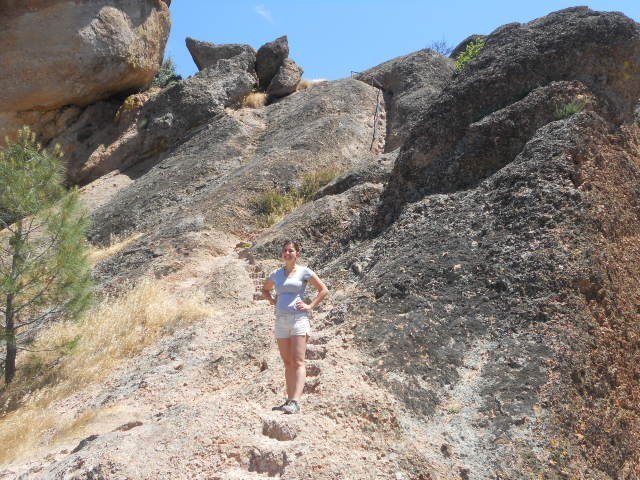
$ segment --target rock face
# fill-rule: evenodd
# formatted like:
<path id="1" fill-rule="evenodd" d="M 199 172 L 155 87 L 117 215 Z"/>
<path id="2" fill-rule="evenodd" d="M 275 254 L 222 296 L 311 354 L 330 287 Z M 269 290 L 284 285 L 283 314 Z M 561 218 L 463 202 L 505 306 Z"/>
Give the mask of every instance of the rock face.
<path id="1" fill-rule="evenodd" d="M 238 105 L 243 97 L 256 86 L 256 76 L 248 70 L 247 55 L 243 53 L 228 59 L 221 59 L 214 66 L 206 68 L 190 78 L 183 80 L 140 102 L 141 106 L 136 104 L 134 96 L 131 101 L 119 107 L 121 117 L 117 123 L 110 121 L 108 116 L 101 121 L 95 114 L 97 106 L 93 106 L 61 135 L 52 141 L 60 144 L 67 153 L 66 157 L 69 163 L 68 176 L 72 182 L 83 184 L 113 170 L 122 170 L 148 159 L 156 159 L 173 146 L 194 128 L 205 124 L 228 107 Z M 106 112 L 112 118 L 117 115 L 111 103 Z M 78 138 L 83 139 L 78 147 Z"/>
<path id="2" fill-rule="evenodd" d="M 452 79 L 454 71 L 454 61 L 429 49 L 425 49 L 408 55 L 391 60 L 357 75 L 356 78 L 368 84 L 383 89 L 388 118 L 385 151 L 391 151 L 401 146 L 408 137 L 413 127 L 419 122 L 422 115 L 445 87 Z"/>
<path id="3" fill-rule="evenodd" d="M 486 36 L 477 34 L 472 34 L 457 45 L 453 50 L 449 56 L 453 59 L 457 59 L 466 49 L 468 45 L 479 40 L 486 40 Z"/>
<path id="4" fill-rule="evenodd" d="M 199 70 L 209 67 L 214 67 L 219 60 L 224 59 L 229 59 L 241 55 L 247 58 L 250 70 L 254 70 L 255 58 L 256 53 L 253 47 L 243 44 L 226 44 L 218 45 L 193 39 L 194 38 L 186 37 L 186 45 L 195 63 Z"/>
<path id="5" fill-rule="evenodd" d="M 185 478 L 342 478 L 481 479 L 582 478 L 592 480 L 634 479 L 640 470 L 640 188 L 640 126 L 636 119 L 640 84 L 639 25 L 620 14 L 573 7 L 523 25 L 509 24 L 488 35 L 486 48 L 437 94 L 423 72 L 450 70 L 451 62 L 424 51 L 376 67 L 362 77 L 379 80 L 386 92 L 380 105 L 378 89 L 356 79 L 333 81 L 293 94 L 261 109 L 238 109 L 233 99 L 254 80 L 240 56 L 220 61 L 188 80 L 146 98 L 134 98 L 135 110 L 120 113 L 123 124 L 135 124 L 130 143 L 112 149 L 104 160 L 132 158 L 149 151 L 148 161 L 126 169 L 127 183 L 93 212 L 92 241 L 102 244 L 114 236 L 137 235 L 117 253 L 97 264 L 94 277 L 102 290 L 115 292 L 149 274 L 190 295 L 202 290 L 217 309 L 209 318 L 169 334 L 102 382 L 53 404 L 50 411 L 76 419 L 97 416 L 84 436 L 61 448 L 55 427 L 41 434 L 43 453 L 27 465 L 8 465 L 1 475 L 48 478 L 108 476 L 166 478 L 178 472 Z M 282 372 L 272 335 L 273 308 L 250 298 L 277 261 L 279 245 L 284 237 L 302 238 L 304 261 L 326 281 L 332 294 L 313 315 L 302 416 L 284 419 L 268 408 L 279 401 Z M 264 193 L 280 199 L 304 184 L 305 175 L 327 168 L 342 172 L 308 202 L 297 206 L 275 225 L 264 226 L 255 204 Z M 422 90 L 423 114 L 388 116 L 395 126 L 386 129 L 384 104 Z M 379 146 L 387 131 L 400 139 L 401 148 L 383 154 Z M 88 114 L 69 108 L 63 122 L 89 121 Z M 96 117 L 107 116 L 114 105 L 106 101 L 93 106 Z M 151 153 L 163 137 L 168 143 L 163 151 Z"/>
<path id="6" fill-rule="evenodd" d="M 263 90 L 267 88 L 283 63 L 284 59 L 288 57 L 289 51 L 288 41 L 286 36 L 282 36 L 273 41 L 266 44 L 260 47 L 256 55 L 256 62 L 255 66 L 259 81 L 259 85 Z"/>
<path id="7" fill-rule="evenodd" d="M 273 97 L 283 97 L 296 91 L 297 86 L 302 78 L 303 69 L 296 64 L 293 60 L 286 58 L 283 61 L 276 74 L 271 81 L 266 91 L 267 94 Z"/>
<path id="8" fill-rule="evenodd" d="M 625 338 L 640 338 L 636 313 L 624 305 L 639 305 L 640 297 L 626 288 L 640 283 L 637 272 L 623 273 L 625 263 L 638 257 L 638 250 L 607 227 L 612 218 L 624 216 L 632 239 L 640 232 L 640 219 L 627 211 L 640 201 L 636 186 L 640 178 L 640 157 L 632 153 L 638 132 L 637 126 L 629 136 L 609 137 L 610 125 L 594 112 L 584 112 L 540 127 L 512 162 L 472 189 L 452 193 L 429 195 L 407 207 L 389 229 L 323 266 L 325 276 L 345 265 L 352 265 L 352 279 L 360 277 L 359 299 L 345 307 L 352 312 L 355 335 L 364 350 L 372 352 L 382 366 L 372 366 L 374 377 L 397 393 L 407 407 L 431 419 L 424 428 L 430 433 L 434 461 L 446 462 L 453 472 L 462 462 L 472 478 L 530 478 L 530 471 L 566 471 L 570 477 L 593 471 L 595 478 L 613 478 L 640 465 L 635 450 L 640 438 L 638 428 L 620 429 L 607 405 L 628 401 L 638 392 L 637 385 L 626 391 L 606 385 L 629 381 L 639 354 L 637 347 L 627 351 Z M 560 466 L 553 460 L 558 441 L 575 453 Z M 610 311 L 605 321 L 602 311 L 615 303 L 627 313 Z M 614 436 L 618 443 L 604 454 L 599 450 Z M 615 189 L 616 205 L 602 207 Z M 610 165 L 595 175 L 593 162 Z M 614 155 L 596 161 L 600 148 Z M 618 283 L 625 285 L 625 299 L 620 298 Z M 615 332 L 606 332 L 608 323 L 616 325 Z M 445 445 L 446 455 L 435 453 Z M 575 438 L 575 432 L 590 431 Z M 506 434 L 511 441 L 500 443 Z M 611 367 L 618 373 L 604 373 Z"/>
<path id="9" fill-rule="evenodd" d="M 127 189 L 121 191 L 109 205 L 96 212 L 95 240 L 106 241 L 112 234 L 119 235 L 164 224 L 176 215 L 175 208 L 186 208 L 204 215 L 205 219 L 221 228 L 237 230 L 241 224 L 246 229 L 254 228 L 256 220 L 252 202 L 260 192 L 275 189 L 284 192 L 298 186 L 303 173 L 329 168 L 346 169 L 371 149 L 373 130 L 370 105 L 375 104 L 376 90 L 360 82 L 349 79 L 314 87 L 269 106 L 263 111 L 245 110 L 239 113 L 225 112 L 214 116 L 191 137 Z M 329 112 L 340 112 L 331 118 Z"/>
<path id="10" fill-rule="evenodd" d="M 465 149 L 464 138 L 470 125 L 519 100 L 537 88 L 558 80 L 574 79 L 579 80 L 600 97 L 610 112 L 624 119 L 630 119 L 640 93 L 638 84 L 629 80 L 640 74 L 640 30 L 634 21 L 620 14 L 594 12 L 585 7 L 578 7 L 557 12 L 524 25 L 510 24 L 496 30 L 487 37 L 486 45 L 475 60 L 444 90 L 442 95 L 424 112 L 423 119 L 412 132 L 412 137 L 399 156 L 387 196 L 389 211 L 396 212 L 406 201 L 415 201 L 426 194 L 452 191 L 473 186 L 495 171 L 494 167 L 477 161 L 473 153 Z M 502 165 L 514 157 L 503 156 Z M 518 149 L 514 146 L 508 146 L 513 151 Z"/>
<path id="11" fill-rule="evenodd" d="M 159 0 L 123 1 L 95 0 L 81 2 L 52 0 L 48 1 L 9 3 L 0 13 L 0 62 L 3 72 L 0 82 L 0 139 L 22 122 L 25 112 L 54 110 L 70 104 L 84 106 L 119 92 L 126 92 L 148 85 L 153 78 L 161 62 L 170 27 L 169 9 L 166 3 Z"/>

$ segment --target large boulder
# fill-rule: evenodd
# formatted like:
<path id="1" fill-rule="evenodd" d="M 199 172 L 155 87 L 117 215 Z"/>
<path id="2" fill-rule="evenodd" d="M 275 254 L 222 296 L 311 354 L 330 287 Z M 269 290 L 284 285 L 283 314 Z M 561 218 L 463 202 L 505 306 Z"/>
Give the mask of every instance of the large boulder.
<path id="1" fill-rule="evenodd" d="M 356 78 L 368 84 L 383 89 L 388 118 L 385 151 L 391 151 L 401 146 L 408 137 L 411 130 L 420 120 L 422 114 L 430 105 L 450 81 L 454 73 L 454 61 L 429 49 L 426 49 L 396 58 L 358 74 Z"/>
<path id="2" fill-rule="evenodd" d="M 250 71 L 254 70 L 256 52 L 250 45 L 242 44 L 217 44 L 196 40 L 190 37 L 186 37 L 186 45 L 195 63 L 199 70 L 215 66 L 220 59 L 229 59 L 237 56 L 241 56 L 247 60 L 247 67 Z"/>
<path id="3" fill-rule="evenodd" d="M 296 89 L 302 77 L 303 69 L 292 60 L 287 57 L 279 68 L 277 73 L 273 78 L 266 91 L 269 96 L 276 97 L 283 97 L 296 91 Z"/>
<path id="4" fill-rule="evenodd" d="M 3 2 L 0 18 L 0 63 L 3 75 L 0 79 L 0 138 L 11 131 L 20 120 L 15 117 L 15 112 L 54 110 L 69 104 L 83 106 L 108 97 L 116 93 L 133 90 L 148 85 L 159 68 L 170 29 L 170 16 L 166 2 L 153 0 L 93 0 L 84 2 L 51 0 L 49 1 Z"/>
<path id="5" fill-rule="evenodd" d="M 473 186 L 510 160 L 518 150 L 513 144 L 503 151 L 509 155 L 493 165 L 483 164 L 482 159 L 463 147 L 471 125 L 523 98 L 538 88 L 560 80 L 579 80 L 591 90 L 606 107 L 607 113 L 625 121 L 633 119 L 634 108 L 640 93 L 640 38 L 640 24 L 617 12 L 595 12 L 585 7 L 577 7 L 556 12 L 523 25 L 511 24 L 498 28 L 486 38 L 486 46 L 427 109 L 399 155 L 385 199 L 387 221 L 397 214 L 404 203 L 417 200 L 430 193 L 448 192 Z M 501 136 L 497 147 L 502 148 L 509 140 Z M 553 114 L 547 120 L 554 120 Z"/>
<path id="6" fill-rule="evenodd" d="M 256 56 L 256 60 L 255 67 L 259 82 L 259 86 L 263 89 L 267 88 L 283 63 L 284 59 L 288 57 L 289 51 L 287 36 L 281 36 L 275 40 L 265 44 L 258 49 Z"/>

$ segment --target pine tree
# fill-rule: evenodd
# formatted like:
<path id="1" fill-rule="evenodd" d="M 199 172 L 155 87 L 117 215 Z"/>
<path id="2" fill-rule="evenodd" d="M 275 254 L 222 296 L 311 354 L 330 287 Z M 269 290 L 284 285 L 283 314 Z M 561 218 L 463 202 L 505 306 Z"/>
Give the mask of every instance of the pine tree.
<path id="1" fill-rule="evenodd" d="M 7 146 L 0 154 L 0 312 L 4 317 L 4 334 L 2 338 L 6 346 L 4 369 L 5 384 L 9 384 L 15 376 L 17 352 L 28 333 L 47 322 L 62 317 L 75 318 L 88 307 L 91 297 L 92 286 L 86 239 L 89 219 L 80 202 L 77 190 L 64 188 L 64 167 L 58 146 L 52 154 L 36 143 L 34 134 L 26 127 L 19 131 L 16 143 L 7 140 Z"/>

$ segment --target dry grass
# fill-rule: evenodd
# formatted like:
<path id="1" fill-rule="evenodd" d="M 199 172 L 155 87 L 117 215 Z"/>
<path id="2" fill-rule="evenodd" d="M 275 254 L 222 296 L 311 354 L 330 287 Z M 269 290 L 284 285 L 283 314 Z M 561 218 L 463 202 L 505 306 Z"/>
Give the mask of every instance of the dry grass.
<path id="1" fill-rule="evenodd" d="M 243 99 L 242 103 L 242 107 L 247 108 L 260 108 L 265 106 L 267 102 L 267 94 L 263 92 L 251 92 Z"/>
<path id="2" fill-rule="evenodd" d="M 146 346 L 156 343 L 161 337 L 170 333 L 177 327 L 203 318 L 212 313 L 202 297 L 178 298 L 157 281 L 146 280 L 119 299 L 108 298 L 94 308 L 81 322 L 60 322 L 43 331 L 29 349 L 34 351 L 20 355 L 15 381 L 2 393 L 1 400 L 6 413 L 0 423 L 0 463 L 6 463 L 36 451 L 43 443 L 52 444 L 69 438 L 80 431 L 100 413 L 89 410 L 77 412 L 74 418 L 63 415 L 52 407 L 54 402 L 63 399 L 89 385 L 105 378 L 122 364 L 124 360 L 138 355 Z"/>
<path id="3" fill-rule="evenodd" d="M 92 247 L 89 256 L 89 260 L 92 266 L 94 266 L 104 260 L 111 257 L 142 236 L 142 233 L 137 233 L 122 239 L 116 236 L 112 237 L 108 246 L 104 247 Z"/>
<path id="4" fill-rule="evenodd" d="M 299 91 L 305 90 L 312 86 L 314 83 L 313 81 L 305 79 L 301 79 L 297 86 L 296 90 Z"/>
<path id="5" fill-rule="evenodd" d="M 284 193 L 276 189 L 269 190 L 264 192 L 253 200 L 252 205 L 258 215 L 258 224 L 262 227 L 268 227 L 280 221 L 289 213 L 305 203 L 312 200 L 315 194 L 324 186 L 342 172 L 337 168 L 329 167 L 304 175 L 301 182 L 300 186 Z"/>
<path id="6" fill-rule="evenodd" d="M 297 86 L 296 91 L 300 91 L 305 90 L 314 86 L 322 83 L 326 83 L 326 79 L 318 79 L 314 80 L 302 79 L 301 80 Z"/>

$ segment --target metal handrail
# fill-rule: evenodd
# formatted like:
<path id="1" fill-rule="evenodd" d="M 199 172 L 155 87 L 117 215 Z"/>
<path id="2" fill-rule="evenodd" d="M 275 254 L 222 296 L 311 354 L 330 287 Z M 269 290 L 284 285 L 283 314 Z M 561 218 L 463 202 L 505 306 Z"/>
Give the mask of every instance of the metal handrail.
<path id="1" fill-rule="evenodd" d="M 376 100 L 376 108 L 374 113 L 373 134 L 371 143 L 370 147 L 370 151 L 372 151 L 376 136 L 377 130 L 377 123 L 379 111 L 380 101 L 379 103 L 380 92 L 384 90 L 383 86 L 373 77 L 371 77 L 371 81 L 370 85 L 374 88 L 378 89 Z M 352 79 L 354 74 L 358 74 L 362 72 L 352 71 L 350 73 Z M 375 87 L 373 84 L 374 81 L 377 85 Z"/>

